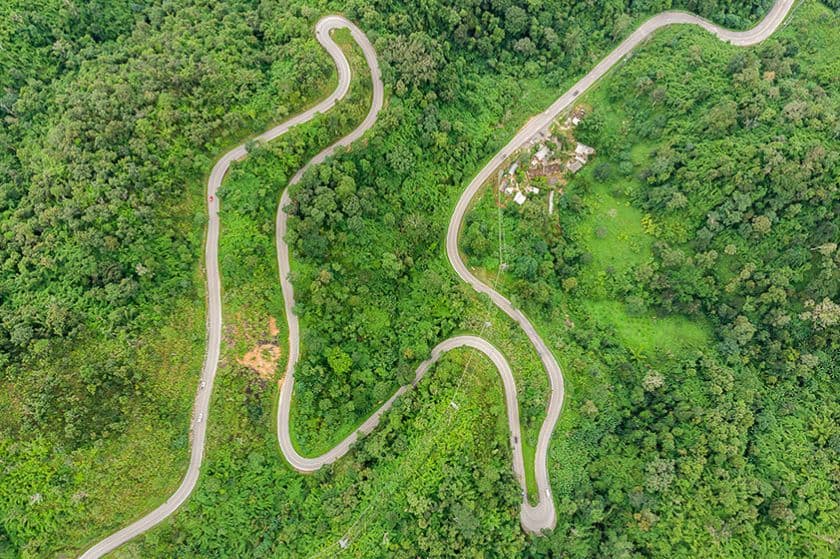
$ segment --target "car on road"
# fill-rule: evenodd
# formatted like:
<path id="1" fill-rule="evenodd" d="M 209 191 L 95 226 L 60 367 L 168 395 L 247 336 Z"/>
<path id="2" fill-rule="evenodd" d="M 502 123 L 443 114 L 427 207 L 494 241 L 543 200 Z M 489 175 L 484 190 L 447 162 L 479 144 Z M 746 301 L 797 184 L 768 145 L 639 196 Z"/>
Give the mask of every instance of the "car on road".
<path id="1" fill-rule="evenodd" d="M 199 413 L 197 417 L 196 423 L 201 423 L 203 419 L 203 413 Z"/>

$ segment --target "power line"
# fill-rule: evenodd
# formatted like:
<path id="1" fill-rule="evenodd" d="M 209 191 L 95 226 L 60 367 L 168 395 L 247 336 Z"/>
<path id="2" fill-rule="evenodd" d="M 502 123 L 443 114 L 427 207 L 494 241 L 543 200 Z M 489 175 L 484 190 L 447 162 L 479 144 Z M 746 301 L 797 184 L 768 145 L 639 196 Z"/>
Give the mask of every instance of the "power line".
<path id="1" fill-rule="evenodd" d="M 353 542 L 352 536 L 354 531 L 366 517 L 375 504 L 380 503 L 382 498 L 388 490 L 391 480 L 380 485 L 380 489 L 364 508 L 350 526 L 341 536 L 337 542 L 327 544 L 320 550 L 308 556 L 308 559 L 317 559 L 323 556 L 328 551 L 337 548 L 336 554 L 348 548 Z M 464 367 L 459 376 L 448 405 L 444 409 L 439 416 L 434 428 L 428 430 L 425 436 L 421 440 L 421 444 L 416 447 L 425 451 L 428 444 L 427 440 L 437 438 L 442 421 L 445 416 L 447 420 L 446 427 L 450 426 L 455 414 L 459 410 L 456 400 L 460 393 L 462 385 L 476 352 L 472 351 L 468 355 Z M 491 284 L 494 290 L 499 281 L 502 271 L 505 266 L 504 259 L 505 246 L 503 221 L 501 207 L 498 207 L 497 216 L 499 255 L 499 263 L 495 277 Z M 481 337 L 492 324 L 489 319 L 491 317 L 492 301 L 489 297 L 483 313 L 484 319 L 479 328 L 478 336 Z M 402 474 L 401 478 L 411 478 L 420 466 L 426 464 L 431 456 L 435 445 L 431 444 L 426 457 L 420 461 L 412 461 L 414 466 L 408 476 Z M 400 472 L 404 474 L 404 470 L 396 468 L 392 472 Z M 407 457 L 404 457 L 400 462 L 404 462 Z"/>

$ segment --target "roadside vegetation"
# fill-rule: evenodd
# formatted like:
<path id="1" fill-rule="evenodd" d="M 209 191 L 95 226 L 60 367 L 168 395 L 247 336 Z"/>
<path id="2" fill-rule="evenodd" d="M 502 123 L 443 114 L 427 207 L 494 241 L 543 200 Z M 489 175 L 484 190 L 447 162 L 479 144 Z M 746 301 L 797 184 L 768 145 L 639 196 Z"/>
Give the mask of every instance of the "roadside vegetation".
<path id="1" fill-rule="evenodd" d="M 43 2 L 37 12 L 14 1 L 0 6 L 0 112 L 0 263 L 0 410 L 0 490 L 0 553 L 15 557 L 68 556 L 165 499 L 178 482 L 187 457 L 189 413 L 204 349 L 204 289 L 200 263 L 204 221 L 204 177 L 224 148 L 309 105 L 334 87 L 330 60 L 313 38 L 313 23 L 331 8 L 315 9 L 302 2 L 183 2 Z M 695 2 L 490 3 L 459 10 L 434 3 L 375 6 L 363 1 L 334 5 L 368 32 L 382 61 L 389 95 L 379 122 L 365 142 L 311 172 L 295 191 L 290 244 L 304 338 L 292 425 L 301 450 L 314 453 L 339 439 L 399 385 L 437 342 L 457 331 L 484 329 L 485 304 L 458 282 L 444 259 L 442 242 L 451 208 L 465 182 L 529 115 L 541 109 L 645 16 L 675 4 L 734 27 L 747 27 L 770 2 Z M 348 529 L 357 556 L 545 555 L 552 546 L 570 547 L 577 556 L 598 555 L 603 539 L 620 551 L 632 544 L 602 527 L 626 518 L 573 491 L 606 491 L 584 477 L 594 445 L 607 454 L 613 447 L 593 433 L 583 446 L 577 396 L 590 389 L 577 377 L 550 456 L 563 525 L 549 538 L 531 543 L 518 527 L 519 493 L 511 472 L 502 390 L 490 364 L 461 350 L 445 358 L 348 458 L 310 477 L 292 472 L 279 456 L 273 429 L 276 382 L 235 361 L 255 343 L 277 344 L 281 372 L 287 351 L 272 236 L 276 201 L 287 178 L 313 153 L 349 128 L 364 109 L 358 90 L 345 107 L 258 151 L 223 186 L 222 260 L 227 347 L 210 414 L 208 460 L 195 496 L 170 521 L 116 553 L 125 556 L 299 557 L 322 548 L 328 556 Z M 545 399 L 545 377 L 523 336 L 493 311 L 486 335 L 506 353 L 518 376 L 526 439 L 534 440 Z M 802 51 L 830 53 L 831 23 L 818 22 L 816 5 L 807 4 L 799 24 L 824 30 L 785 36 Z M 798 78 L 801 67 L 814 69 L 802 79 L 820 85 L 837 72 L 826 55 L 819 64 L 783 48 Z M 717 323 L 703 324 L 680 307 L 667 310 L 703 344 L 718 338 Z M 589 370 L 591 355 L 570 345 L 560 362 L 575 371 Z M 792 496 L 779 496 L 774 511 L 830 526 L 793 506 Z M 730 58 L 737 51 L 709 44 L 697 32 L 685 34 L 684 49 L 694 42 Z M 636 470 L 616 451 L 614 474 L 631 477 Z M 830 424 L 808 425 L 827 441 L 836 439 Z M 651 423 L 644 398 L 632 412 Z M 663 132 L 639 138 L 652 150 Z M 539 326 L 562 336 L 551 316 Z M 591 142 L 600 148 L 604 133 L 593 129 Z M 652 301 L 641 317 L 662 313 Z M 649 67 L 662 62 L 648 49 Z M 639 211 L 653 212 L 637 194 Z M 271 316 L 282 331 L 272 334 Z"/>

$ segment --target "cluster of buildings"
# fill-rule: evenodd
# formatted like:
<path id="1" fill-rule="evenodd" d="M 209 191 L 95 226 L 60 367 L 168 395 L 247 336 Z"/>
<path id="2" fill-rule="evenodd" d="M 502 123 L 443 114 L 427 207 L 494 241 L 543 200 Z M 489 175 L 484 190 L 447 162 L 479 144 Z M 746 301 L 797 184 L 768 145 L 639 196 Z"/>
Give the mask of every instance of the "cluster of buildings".
<path id="1" fill-rule="evenodd" d="M 569 160 L 566 164 L 567 169 L 576 174 L 588 161 L 589 156 L 594 155 L 595 151 L 594 148 L 585 145 L 577 141 L 573 159 Z"/>
<path id="2" fill-rule="evenodd" d="M 540 189 L 532 184 L 540 177 L 544 177 L 545 181 L 540 180 L 549 191 L 549 213 L 553 212 L 553 200 L 555 191 L 562 195 L 569 174 L 577 173 L 595 153 L 595 149 L 579 142 L 573 137 L 573 130 L 585 116 L 583 109 L 577 109 L 565 119 L 563 124 L 549 125 L 531 139 L 528 149 L 533 152 L 529 161 L 523 158 L 522 151 L 506 171 L 500 171 L 498 184 L 500 192 L 512 198 L 516 204 L 521 205 L 526 201 L 529 194 L 539 194 Z"/>
<path id="3" fill-rule="evenodd" d="M 520 177 L 516 174 L 519 169 L 519 162 L 514 162 L 510 167 L 505 175 L 500 182 L 500 190 L 509 196 L 513 196 L 513 201 L 521 206 L 527 199 L 526 194 L 530 193 L 539 194 L 539 188 L 532 186 L 529 181 L 521 179 L 529 177 L 526 171 L 524 177 Z"/>

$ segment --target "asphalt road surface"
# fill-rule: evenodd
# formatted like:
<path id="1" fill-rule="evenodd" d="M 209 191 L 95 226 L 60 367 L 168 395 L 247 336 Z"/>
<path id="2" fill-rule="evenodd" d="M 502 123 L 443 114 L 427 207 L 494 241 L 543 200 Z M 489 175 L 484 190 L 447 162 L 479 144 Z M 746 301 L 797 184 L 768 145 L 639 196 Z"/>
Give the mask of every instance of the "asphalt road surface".
<path id="1" fill-rule="evenodd" d="M 542 113 L 530 119 L 508 144 L 489 161 L 463 192 L 452 215 L 446 238 L 447 257 L 457 274 L 477 291 L 488 295 L 495 305 L 521 326 L 535 348 L 550 379 L 550 396 L 547 413 L 538 437 L 534 464 L 538 491 L 536 506 L 531 506 L 524 495 L 520 518 L 525 531 L 536 533 L 555 527 L 556 515 L 547 472 L 547 452 L 551 436 L 562 407 L 564 396 L 563 376 L 559 364 L 527 317 L 503 296 L 477 279 L 464 263 L 458 248 L 461 224 L 475 194 L 505 160 L 546 126 L 615 65 L 656 30 L 672 24 L 696 24 L 723 40 L 738 46 L 749 46 L 764 40 L 778 28 L 796 0 L 778 0 L 767 15 L 755 28 L 741 32 L 726 30 L 692 14 L 680 12 L 665 12 L 649 19 Z M 289 333 L 289 359 L 278 412 L 278 439 L 282 452 L 293 467 L 302 472 L 311 472 L 342 457 L 357 439 L 375 428 L 381 417 L 399 396 L 416 384 L 442 354 L 456 347 L 471 347 L 486 354 L 498 369 L 504 385 L 514 459 L 513 468 L 525 493 L 525 480 L 515 383 L 510 367 L 502 354 L 487 341 L 475 336 L 457 336 L 441 342 L 418 368 L 413 383 L 402 387 L 354 432 L 325 454 L 314 458 L 302 457 L 292 446 L 289 430 L 289 413 L 294 384 L 294 368 L 299 355 L 299 324 L 293 311 L 294 299 L 289 277 L 288 247 L 285 243 L 286 215 L 284 209 L 289 202 L 288 189 L 283 193 L 277 215 L 277 254 Z M 83 559 L 98 558 L 160 523 L 185 502 L 196 485 L 203 457 L 210 399 L 219 357 L 222 322 L 218 260 L 219 212 L 218 188 L 231 164 L 248 156 L 243 143 L 224 155 L 213 168 L 208 183 L 208 225 L 205 252 L 208 297 L 207 349 L 192 419 L 190 464 L 181 485 L 163 504 L 145 516 L 96 544 L 82 555 Z M 339 16 L 327 16 L 316 24 L 316 38 L 336 62 L 339 84 L 332 94 L 317 105 L 258 136 L 257 141 L 266 142 L 328 110 L 348 93 L 351 76 L 350 66 L 342 51 L 328 34 L 334 29 L 347 28 L 362 49 L 371 72 L 373 93 L 371 109 L 362 124 L 351 133 L 320 153 L 295 175 L 290 184 L 299 181 L 306 169 L 323 161 L 337 149 L 358 140 L 374 123 L 383 103 L 384 90 L 374 49 L 364 34 L 354 24 Z"/>

